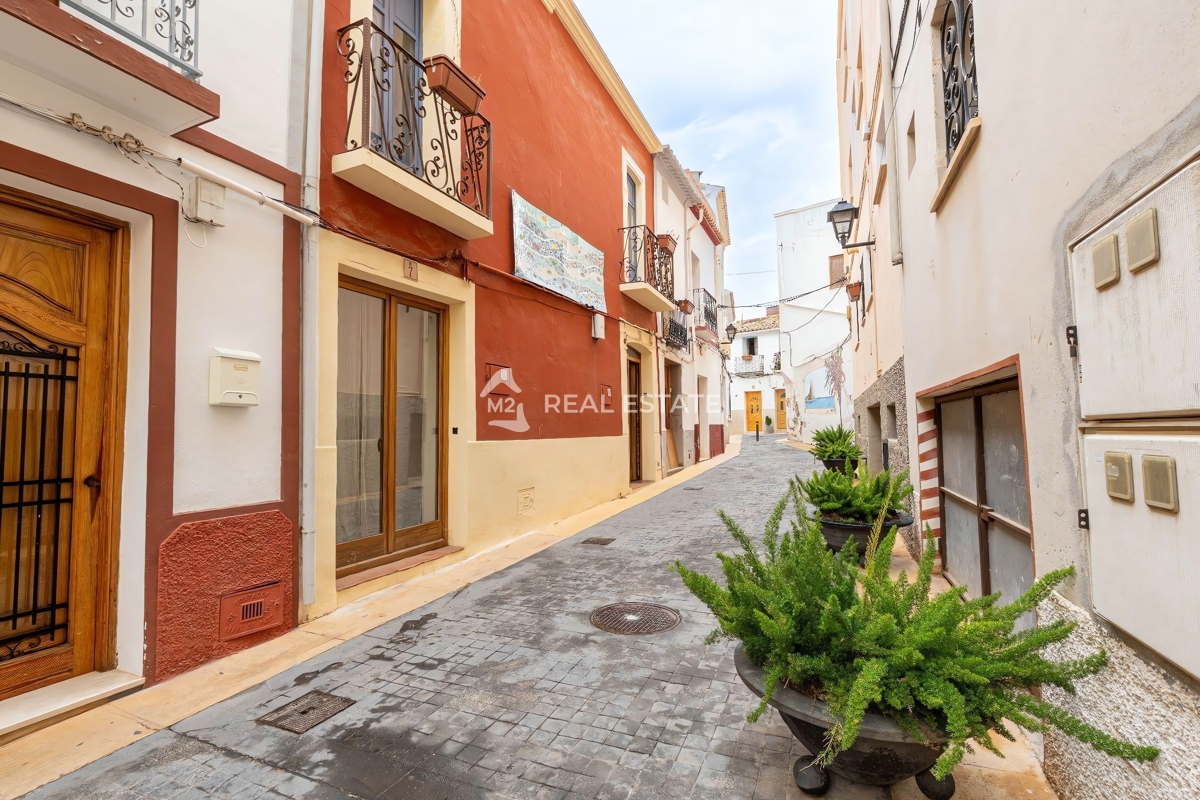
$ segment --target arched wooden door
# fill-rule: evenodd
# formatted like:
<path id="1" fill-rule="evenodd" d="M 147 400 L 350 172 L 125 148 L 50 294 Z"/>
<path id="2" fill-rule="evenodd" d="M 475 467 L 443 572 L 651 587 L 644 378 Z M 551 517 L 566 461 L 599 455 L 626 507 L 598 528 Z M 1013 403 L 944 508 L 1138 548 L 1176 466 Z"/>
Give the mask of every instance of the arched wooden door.
<path id="1" fill-rule="evenodd" d="M 0 699 L 83 673 L 115 666 L 115 532 L 110 530 L 120 486 L 120 414 L 123 398 L 117 330 L 122 316 L 125 239 L 124 227 L 0 187 Z"/>

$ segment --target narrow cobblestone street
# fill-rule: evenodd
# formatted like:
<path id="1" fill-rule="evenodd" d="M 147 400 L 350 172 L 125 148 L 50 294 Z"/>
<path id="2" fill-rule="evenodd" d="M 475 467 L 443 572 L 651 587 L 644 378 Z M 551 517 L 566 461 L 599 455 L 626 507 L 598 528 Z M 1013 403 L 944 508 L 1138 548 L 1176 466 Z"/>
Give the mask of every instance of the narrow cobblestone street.
<path id="1" fill-rule="evenodd" d="M 752 698 L 734 673 L 731 643 L 703 644 L 715 621 L 665 566 L 674 559 L 715 572 L 713 553 L 733 545 L 715 513 L 723 509 L 756 534 L 791 475 L 812 470 L 810 455 L 766 437 L 744 441 L 741 456 L 504 570 L 383 626 L 28 795 L 32 798 L 407 798 L 748 798 L 784 798 L 789 792 L 791 763 L 804 752 L 774 713 L 751 725 L 744 720 Z M 653 601 L 681 611 L 683 623 L 663 634 L 626 636 L 599 631 L 587 619 L 595 608 L 619 601 Z M 261 716 L 315 689 L 355 701 L 354 705 L 301 735 L 256 722 Z M 608 545 L 584 545 L 592 537 L 613 538 Z"/>

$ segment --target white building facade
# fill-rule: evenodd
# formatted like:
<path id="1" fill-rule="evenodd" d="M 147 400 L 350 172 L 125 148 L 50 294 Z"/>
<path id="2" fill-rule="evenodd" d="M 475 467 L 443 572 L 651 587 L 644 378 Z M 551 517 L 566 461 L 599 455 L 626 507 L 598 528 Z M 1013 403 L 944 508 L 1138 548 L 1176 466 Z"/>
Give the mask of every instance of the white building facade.
<path id="1" fill-rule="evenodd" d="M 846 0 L 840 4 L 837 67 L 843 196 L 860 211 L 850 242 L 875 242 L 849 253 L 850 281 L 861 283 L 856 341 L 855 411 L 864 440 L 898 438 L 919 486 L 921 522 L 937 532 L 946 575 L 974 596 L 998 590 L 1010 598 L 1051 570 L 1072 565 L 1076 575 L 1037 611 L 1042 622 L 1064 619 L 1079 625 L 1067 658 L 1103 647 L 1112 665 L 1070 695 L 1047 687 L 1046 696 L 1105 731 L 1163 749 L 1157 762 L 1124 763 L 1056 733 L 1045 736 L 1044 771 L 1061 798 L 1191 798 L 1200 794 L 1200 582 L 1196 575 L 1200 445 L 1193 345 L 1200 336 L 1200 312 L 1194 282 L 1200 138 L 1200 11 L 1189 2 L 1157 3 L 1153 13 L 1119 2 L 1046 4 L 939 2 L 924 10 L 899 0 Z"/>
<path id="2" fill-rule="evenodd" d="M 828 201 L 776 214 L 779 298 L 779 335 L 780 367 L 787 403 L 784 425 L 775 425 L 794 441 L 811 443 L 814 431 L 839 426 L 853 427 L 853 346 L 849 303 L 845 289 L 845 255 L 830 231 L 826 216 L 836 201 Z"/>

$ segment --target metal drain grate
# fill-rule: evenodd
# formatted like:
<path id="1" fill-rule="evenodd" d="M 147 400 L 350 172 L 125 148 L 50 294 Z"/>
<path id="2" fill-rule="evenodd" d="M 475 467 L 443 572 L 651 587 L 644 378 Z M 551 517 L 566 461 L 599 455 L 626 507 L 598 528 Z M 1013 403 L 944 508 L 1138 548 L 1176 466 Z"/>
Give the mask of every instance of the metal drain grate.
<path id="1" fill-rule="evenodd" d="M 592 537 L 584 540 L 581 544 L 590 545 L 605 546 L 616 540 L 614 538 L 598 537 Z"/>
<path id="2" fill-rule="evenodd" d="M 599 629 L 618 634 L 629 635 L 658 633 L 672 629 L 680 623 L 681 617 L 676 611 L 660 605 L 645 603 L 619 603 L 598 608 L 589 617 L 590 622 Z"/>
<path id="3" fill-rule="evenodd" d="M 259 718 L 258 722 L 297 734 L 305 732 L 325 721 L 354 704 L 353 700 L 332 695 L 319 691 L 312 691 L 294 701 L 283 706 Z"/>

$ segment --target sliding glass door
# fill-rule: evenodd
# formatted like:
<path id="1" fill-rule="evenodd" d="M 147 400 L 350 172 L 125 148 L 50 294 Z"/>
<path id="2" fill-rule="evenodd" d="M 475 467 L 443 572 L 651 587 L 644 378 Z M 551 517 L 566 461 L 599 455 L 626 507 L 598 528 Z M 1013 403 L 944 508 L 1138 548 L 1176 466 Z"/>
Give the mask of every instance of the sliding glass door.
<path id="1" fill-rule="evenodd" d="M 376 286 L 343 279 L 338 300 L 337 488 L 336 531 L 338 576 L 419 553 L 445 545 L 445 376 L 446 308 L 397 294 Z"/>

